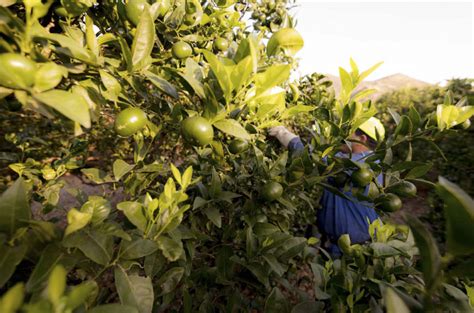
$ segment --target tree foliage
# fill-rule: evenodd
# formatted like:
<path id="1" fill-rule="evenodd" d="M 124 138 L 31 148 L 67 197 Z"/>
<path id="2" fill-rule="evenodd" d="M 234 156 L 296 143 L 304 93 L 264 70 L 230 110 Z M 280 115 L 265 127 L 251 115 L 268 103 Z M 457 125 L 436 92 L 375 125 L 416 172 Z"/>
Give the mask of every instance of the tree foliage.
<path id="1" fill-rule="evenodd" d="M 289 75 L 297 64 L 294 58 L 304 40 L 296 33 L 287 1 L 200 1 L 196 0 L 120 1 L 5 1 L 0 10 L 0 58 L 11 53 L 27 58 L 33 70 L 26 74 L 11 68 L 0 80 L 2 134 L 7 142 L 1 146 L 4 177 L 0 205 L 0 312 L 233 312 L 302 312 L 327 310 L 376 311 L 401 307 L 415 311 L 467 311 L 472 293 L 472 236 L 465 236 L 473 226 L 471 197 L 442 177 L 435 185 L 446 206 L 448 251 L 443 256 L 429 232 L 415 219 L 407 217 L 409 227 L 375 222 L 370 226 L 371 242 L 366 245 L 353 244 L 346 238 L 343 258 L 332 259 L 315 237 L 305 238 L 302 229 L 313 221 L 323 187 L 342 196 L 350 189 L 359 201 L 374 200 L 364 194 L 365 186 L 356 186 L 348 182 L 336 187 L 330 181 L 339 174 L 359 170 L 364 165 L 338 156 L 341 142 L 349 142 L 351 133 L 378 111 L 373 103 L 363 100 L 364 93 L 353 91 L 379 64 L 361 72 L 351 59 L 351 70 L 340 69 L 343 94 L 337 98 L 327 90 L 329 84 L 316 74 L 289 85 Z M 397 126 L 377 146 L 366 162 L 374 174 L 384 173 L 383 185 L 372 179 L 370 186 L 381 196 L 395 184 L 405 181 L 419 182 L 430 168 L 426 163 L 413 160 L 411 153 L 402 161 L 392 157 L 397 146 L 409 146 L 418 139 L 428 143 L 473 115 L 467 103 L 453 100 L 445 101 L 435 126 L 415 108 L 392 115 Z M 290 154 L 267 138 L 267 128 L 285 123 L 296 123 L 300 117 L 307 122 L 308 147 L 299 154 Z M 118 189 L 125 197 L 115 204 L 104 195 L 86 195 L 82 190 L 66 187 L 65 176 L 79 176 L 99 188 Z M 117 135 L 114 125 L 115 117 L 128 108 L 138 108 L 147 115 L 127 138 Z M 198 116 L 205 121 L 205 138 L 197 143 L 183 135 L 182 122 Z M 78 206 L 65 210 L 60 200 L 65 191 L 75 196 Z M 244 140 L 249 146 L 236 153 L 228 149 L 235 140 Z M 270 181 L 279 190 L 270 198 L 261 194 Z M 221 37 L 229 41 L 228 49 L 214 49 L 214 42 Z M 173 46 L 185 41 L 193 50 L 173 51 Z M 297 282 L 304 268 L 306 283 Z"/>

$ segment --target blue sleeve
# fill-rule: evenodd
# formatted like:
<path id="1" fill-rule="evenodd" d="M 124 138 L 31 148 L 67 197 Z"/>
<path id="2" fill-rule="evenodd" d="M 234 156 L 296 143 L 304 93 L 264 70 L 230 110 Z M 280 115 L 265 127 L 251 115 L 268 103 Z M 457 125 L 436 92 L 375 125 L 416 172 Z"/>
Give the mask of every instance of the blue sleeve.
<path id="1" fill-rule="evenodd" d="M 304 145 L 299 137 L 295 137 L 290 141 L 288 145 L 288 149 L 292 152 L 296 152 L 301 151 L 304 149 Z"/>

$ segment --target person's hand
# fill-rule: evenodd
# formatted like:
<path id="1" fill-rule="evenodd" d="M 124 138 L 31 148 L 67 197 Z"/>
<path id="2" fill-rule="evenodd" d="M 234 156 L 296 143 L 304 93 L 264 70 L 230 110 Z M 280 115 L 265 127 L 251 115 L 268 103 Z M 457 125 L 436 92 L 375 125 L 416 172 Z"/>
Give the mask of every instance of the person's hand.
<path id="1" fill-rule="evenodd" d="M 268 132 L 269 136 L 276 137 L 283 146 L 288 147 L 288 145 L 290 141 L 298 136 L 289 131 L 286 127 L 282 126 L 275 126 L 277 127 L 270 128 Z"/>

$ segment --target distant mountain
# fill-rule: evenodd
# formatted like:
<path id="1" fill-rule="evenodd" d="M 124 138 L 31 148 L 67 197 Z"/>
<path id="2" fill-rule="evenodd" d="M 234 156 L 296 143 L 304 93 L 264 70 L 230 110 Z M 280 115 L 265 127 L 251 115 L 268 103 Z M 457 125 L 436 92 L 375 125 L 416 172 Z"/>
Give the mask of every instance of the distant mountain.
<path id="1" fill-rule="evenodd" d="M 391 75 L 372 81 L 364 81 L 358 86 L 356 90 L 375 89 L 376 91 L 371 95 L 368 98 L 372 100 L 376 99 L 385 93 L 396 90 L 410 88 L 421 88 L 426 87 L 432 85 L 428 83 L 408 76 L 403 74 L 398 73 Z M 326 74 L 328 80 L 332 81 L 336 94 L 338 94 L 341 88 L 341 85 L 339 77 L 331 74 Z"/>

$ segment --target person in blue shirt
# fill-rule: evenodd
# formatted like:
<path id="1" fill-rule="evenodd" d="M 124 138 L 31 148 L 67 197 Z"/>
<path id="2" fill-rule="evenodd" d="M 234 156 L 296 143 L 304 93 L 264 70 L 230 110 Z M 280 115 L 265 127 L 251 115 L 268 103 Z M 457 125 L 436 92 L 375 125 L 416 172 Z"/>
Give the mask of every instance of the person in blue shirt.
<path id="1" fill-rule="evenodd" d="M 320 202 L 321 207 L 316 213 L 318 229 L 322 236 L 322 240 L 326 239 L 329 245 L 327 248 L 332 256 L 339 257 L 342 253 L 337 245 L 337 241 L 342 234 L 349 234 L 352 243 L 363 243 L 371 239 L 368 229 L 370 223 L 379 218 L 378 214 L 375 212 L 373 203 L 359 201 L 354 197 L 350 191 L 344 191 L 340 188 L 349 199 L 337 195 L 326 189 L 324 189 Z M 371 146 L 375 146 L 377 138 L 383 138 L 385 134 L 385 130 L 381 122 L 376 118 L 372 117 L 360 126 L 359 128 L 350 138 L 356 142 L 350 142 L 350 147 L 344 144 L 341 148 L 341 152 L 336 153 L 337 157 L 347 158 L 350 156 L 353 161 L 364 162 L 367 156 L 372 153 Z M 290 151 L 295 152 L 300 151 L 304 149 L 304 145 L 299 137 L 291 132 L 283 126 L 278 126 L 269 129 L 269 135 L 278 139 L 283 146 L 287 147 Z M 377 179 L 379 183 L 382 183 L 382 175 L 378 175 Z M 367 186 L 364 192 L 367 196 L 369 187 Z M 332 183 L 334 179 L 329 179 L 328 182 Z"/>

